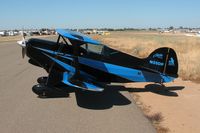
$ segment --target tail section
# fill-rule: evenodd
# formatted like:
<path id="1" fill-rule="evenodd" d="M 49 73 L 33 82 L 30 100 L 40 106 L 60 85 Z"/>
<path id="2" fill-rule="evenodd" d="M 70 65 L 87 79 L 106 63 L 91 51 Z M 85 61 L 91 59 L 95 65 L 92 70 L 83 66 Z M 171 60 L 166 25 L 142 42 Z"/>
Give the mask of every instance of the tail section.
<path id="1" fill-rule="evenodd" d="M 174 77 L 178 77 L 178 63 L 177 56 L 175 52 L 172 48 L 165 47 L 157 49 L 150 54 L 145 60 L 145 65 L 144 63 L 145 68 L 149 69 L 150 70 L 158 72 Z"/>

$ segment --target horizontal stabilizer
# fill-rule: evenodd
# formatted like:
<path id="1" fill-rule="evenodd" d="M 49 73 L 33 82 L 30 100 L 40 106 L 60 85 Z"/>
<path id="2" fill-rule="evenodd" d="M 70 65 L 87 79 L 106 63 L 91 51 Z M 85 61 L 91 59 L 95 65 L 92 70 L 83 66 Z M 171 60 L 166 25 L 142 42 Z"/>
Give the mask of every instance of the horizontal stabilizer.
<path id="1" fill-rule="evenodd" d="M 69 73 L 68 72 L 64 72 L 63 74 L 63 78 L 62 82 L 65 84 L 70 86 L 73 87 L 85 90 L 98 92 L 102 92 L 104 89 L 92 83 L 87 82 L 83 81 L 81 83 L 81 87 L 80 85 L 76 85 L 72 83 L 68 80 L 69 78 Z"/>

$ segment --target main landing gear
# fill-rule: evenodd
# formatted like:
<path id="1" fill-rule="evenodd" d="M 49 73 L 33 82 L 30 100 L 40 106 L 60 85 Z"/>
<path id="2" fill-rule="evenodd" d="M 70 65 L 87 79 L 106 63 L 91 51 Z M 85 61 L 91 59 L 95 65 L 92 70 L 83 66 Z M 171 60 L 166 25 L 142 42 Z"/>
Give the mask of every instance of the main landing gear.
<path id="1" fill-rule="evenodd" d="M 47 97 L 50 93 L 51 91 L 52 93 L 52 88 L 46 85 L 47 79 L 47 77 L 41 77 L 37 79 L 38 84 L 33 86 L 32 89 L 32 91 L 40 97 Z"/>
<path id="2" fill-rule="evenodd" d="M 36 94 L 41 98 L 48 98 L 55 97 L 53 98 L 58 97 L 68 97 L 69 95 L 69 93 L 65 90 L 64 90 L 58 86 L 59 87 L 51 86 L 50 86 L 46 84 L 47 80 L 47 77 L 41 77 L 37 79 L 38 83 L 39 84 L 35 85 L 32 87 L 32 91 Z"/>
<path id="3" fill-rule="evenodd" d="M 38 85 L 35 85 L 32 87 L 32 91 L 40 97 L 47 97 L 49 89 L 49 87 L 44 84 L 36 84 Z"/>

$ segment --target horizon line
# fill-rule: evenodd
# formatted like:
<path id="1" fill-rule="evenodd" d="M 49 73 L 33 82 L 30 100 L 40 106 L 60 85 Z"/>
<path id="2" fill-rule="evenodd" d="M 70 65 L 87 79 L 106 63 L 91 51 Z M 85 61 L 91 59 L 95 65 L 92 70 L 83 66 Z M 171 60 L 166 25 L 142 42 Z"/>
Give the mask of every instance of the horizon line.
<path id="1" fill-rule="evenodd" d="M 61 27 L 61 29 L 65 29 L 78 30 L 97 29 L 112 29 L 114 30 L 125 29 L 123 30 L 127 29 L 131 29 L 135 30 L 133 29 L 138 30 L 136 29 L 141 30 L 156 29 L 169 29 L 171 27 L 173 29 L 200 29 L 200 27 L 191 27 L 187 26 L 189 27 L 185 26 L 169 26 L 165 27 L 124 27 L 116 28 L 110 27 L 98 28 L 94 27 L 80 28 L 67 28 Z M 29 30 L 44 29 L 57 29 L 59 28 L 51 27 L 40 27 L 36 28 L 12 28 L 0 29 L 0 31 L 13 30 Z"/>

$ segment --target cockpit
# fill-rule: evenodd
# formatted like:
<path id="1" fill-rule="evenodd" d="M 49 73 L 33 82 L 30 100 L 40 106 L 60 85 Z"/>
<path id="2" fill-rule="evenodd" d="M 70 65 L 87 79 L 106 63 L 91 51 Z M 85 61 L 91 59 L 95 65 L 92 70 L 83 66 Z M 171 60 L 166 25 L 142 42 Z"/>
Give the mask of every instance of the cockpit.
<path id="1" fill-rule="evenodd" d="M 105 46 L 101 44 L 99 45 L 93 45 L 86 43 L 88 44 L 85 44 L 81 45 L 81 49 L 82 48 L 89 53 L 91 52 L 94 53 L 98 54 L 102 54 L 102 52 L 104 47 Z"/>
<path id="2" fill-rule="evenodd" d="M 58 52 L 59 50 L 65 53 L 73 54 L 81 56 L 91 56 L 89 57 L 96 56 L 112 56 L 117 54 L 119 52 L 106 46 L 102 44 L 98 41 L 92 39 L 88 37 L 83 34 L 75 32 L 63 30 L 58 30 L 56 31 L 60 34 L 59 35 L 57 42 L 57 48 Z"/>

